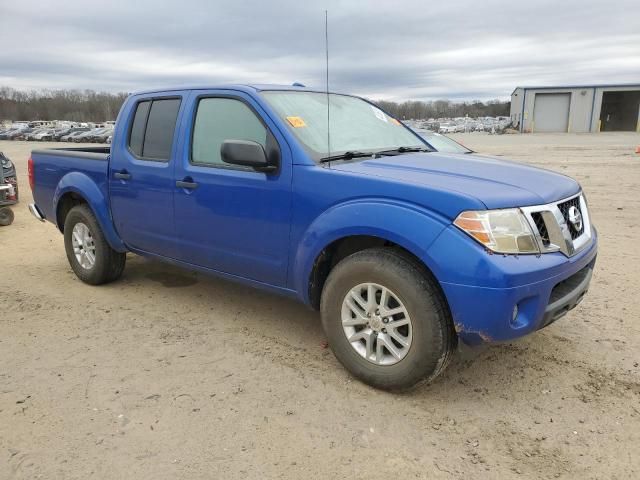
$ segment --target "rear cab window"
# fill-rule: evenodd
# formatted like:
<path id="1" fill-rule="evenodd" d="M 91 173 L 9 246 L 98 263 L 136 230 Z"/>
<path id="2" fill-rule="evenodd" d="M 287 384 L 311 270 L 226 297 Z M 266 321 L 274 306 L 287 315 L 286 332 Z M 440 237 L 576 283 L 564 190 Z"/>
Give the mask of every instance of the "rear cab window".
<path id="1" fill-rule="evenodd" d="M 171 97 L 146 100 L 140 101 L 137 105 L 130 129 L 128 147 L 131 153 L 140 159 L 158 161 L 169 161 L 175 133 L 178 114 L 181 102 L 181 98 Z"/>

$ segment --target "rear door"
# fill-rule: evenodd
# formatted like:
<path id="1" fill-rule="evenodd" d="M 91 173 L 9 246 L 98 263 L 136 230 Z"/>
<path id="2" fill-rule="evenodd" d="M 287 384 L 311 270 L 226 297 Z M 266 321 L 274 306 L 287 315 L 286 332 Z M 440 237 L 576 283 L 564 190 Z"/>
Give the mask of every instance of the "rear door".
<path id="1" fill-rule="evenodd" d="M 291 152 L 284 138 L 256 101 L 243 92 L 231 93 L 227 91 L 196 92 L 188 113 L 181 158 L 176 164 L 175 179 L 177 183 L 174 197 L 176 230 L 183 244 L 179 254 L 181 260 L 230 274 L 278 286 L 284 286 L 286 282 L 291 205 Z M 226 164 L 221 160 L 220 148 L 224 140 L 250 140 L 260 143 L 270 155 L 274 150 L 280 158 L 279 170 L 268 173 L 255 171 L 251 168 Z"/>
<path id="2" fill-rule="evenodd" d="M 122 121 L 127 121 L 127 127 L 121 131 L 116 143 L 112 147 L 112 155 L 109 172 L 111 210 L 116 229 L 126 245 L 133 249 L 171 257 L 175 256 L 176 241 L 174 223 L 173 197 L 175 188 L 174 173 L 175 139 L 180 109 L 183 102 L 183 95 L 173 95 L 148 98 L 142 98 L 134 104 Z"/>

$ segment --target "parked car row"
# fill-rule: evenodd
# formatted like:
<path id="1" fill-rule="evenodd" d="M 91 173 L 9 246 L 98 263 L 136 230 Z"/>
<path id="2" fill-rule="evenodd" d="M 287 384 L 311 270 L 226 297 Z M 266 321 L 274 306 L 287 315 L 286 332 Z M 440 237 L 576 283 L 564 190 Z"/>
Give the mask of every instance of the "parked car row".
<path id="1" fill-rule="evenodd" d="M 412 128 L 424 130 L 429 130 L 443 134 L 459 133 L 478 132 L 501 133 L 512 124 L 509 117 L 480 117 L 476 118 L 464 117 L 448 118 L 411 120 L 407 120 L 405 123 Z"/>
<path id="2" fill-rule="evenodd" d="M 0 140 L 52 141 L 56 141 L 80 143 L 109 143 L 113 132 L 113 126 L 109 125 L 105 127 L 94 128 L 79 126 L 74 127 L 70 126 L 37 128 L 31 127 L 26 124 L 17 124 L 3 130 L 0 129 Z"/>
<path id="3" fill-rule="evenodd" d="M 110 139 L 113 133 L 113 127 L 105 127 L 103 128 L 92 129 L 84 131 L 79 131 L 71 132 L 60 139 L 62 141 L 78 143 L 110 143 Z"/>

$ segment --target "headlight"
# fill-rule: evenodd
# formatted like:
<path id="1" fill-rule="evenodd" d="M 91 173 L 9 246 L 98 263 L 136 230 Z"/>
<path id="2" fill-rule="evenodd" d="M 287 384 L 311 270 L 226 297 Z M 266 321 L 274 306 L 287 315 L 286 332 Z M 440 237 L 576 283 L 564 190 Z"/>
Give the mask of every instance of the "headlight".
<path id="1" fill-rule="evenodd" d="M 487 248 L 497 253 L 523 254 L 540 253 L 533 233 L 526 219 L 520 209 L 512 209 L 462 212 L 454 221 L 455 225 Z"/>
<path id="2" fill-rule="evenodd" d="M 2 160 L 2 167 L 6 169 L 11 169 L 13 166 L 12 162 L 10 160 L 6 159 L 7 160 Z"/>

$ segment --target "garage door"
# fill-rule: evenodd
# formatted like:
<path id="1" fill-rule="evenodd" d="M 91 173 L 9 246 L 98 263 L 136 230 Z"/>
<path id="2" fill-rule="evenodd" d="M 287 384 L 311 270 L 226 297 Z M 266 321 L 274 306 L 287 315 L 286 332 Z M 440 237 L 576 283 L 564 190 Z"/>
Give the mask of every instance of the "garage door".
<path id="1" fill-rule="evenodd" d="M 536 132 L 568 132 L 569 113 L 571 93 L 556 93 L 544 94 L 538 93 L 535 95 L 534 114 L 534 123 L 533 130 Z"/>

